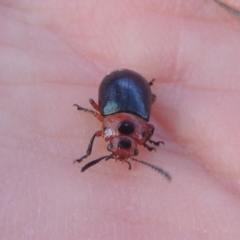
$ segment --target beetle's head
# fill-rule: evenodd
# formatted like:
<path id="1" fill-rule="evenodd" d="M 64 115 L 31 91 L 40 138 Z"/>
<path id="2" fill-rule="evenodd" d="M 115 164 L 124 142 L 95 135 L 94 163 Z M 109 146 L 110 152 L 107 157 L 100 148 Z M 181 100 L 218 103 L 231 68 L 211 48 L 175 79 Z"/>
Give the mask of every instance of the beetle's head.
<path id="1" fill-rule="evenodd" d="M 108 145 L 107 149 L 114 154 L 115 159 L 122 161 L 126 160 L 129 158 L 138 154 L 137 145 L 136 141 L 130 137 L 121 135 L 123 136 L 121 136 L 115 137 L 110 140 L 110 144 Z"/>

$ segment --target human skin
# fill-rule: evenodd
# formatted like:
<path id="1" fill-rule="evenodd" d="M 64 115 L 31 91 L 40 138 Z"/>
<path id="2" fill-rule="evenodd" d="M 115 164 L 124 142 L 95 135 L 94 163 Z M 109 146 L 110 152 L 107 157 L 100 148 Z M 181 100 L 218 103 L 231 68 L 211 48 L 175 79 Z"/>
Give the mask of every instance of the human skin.
<path id="1" fill-rule="evenodd" d="M 0 84 L 1 119 L 0 196 L 0 240 L 43 239 L 182 239 L 238 239 L 240 235 L 240 163 L 239 159 L 240 125 L 240 32 L 240 21 L 222 8 L 213 1 L 194 0 L 184 1 L 103 1 L 76 1 L 52 0 L 46 1 L 0 0 Z M 78 111 L 71 105 L 75 103 L 91 109 L 88 98 L 98 99 L 98 87 L 104 75 L 118 68 L 127 68 L 140 72 L 147 80 L 156 79 L 152 90 L 157 97 L 152 109 L 151 123 L 155 126 L 154 140 L 163 140 L 166 145 L 158 147 L 156 152 L 149 152 L 139 145 L 139 159 L 163 168 L 171 174 L 173 180 L 169 183 L 163 176 L 143 165 L 134 162 L 130 172 L 127 165 L 114 160 L 104 161 L 81 173 L 81 168 L 88 162 L 109 153 L 103 138 L 97 138 L 93 147 L 93 153 L 83 163 L 72 165 L 73 161 L 85 154 L 89 141 L 94 132 L 101 129 L 101 123 L 90 114 Z"/>

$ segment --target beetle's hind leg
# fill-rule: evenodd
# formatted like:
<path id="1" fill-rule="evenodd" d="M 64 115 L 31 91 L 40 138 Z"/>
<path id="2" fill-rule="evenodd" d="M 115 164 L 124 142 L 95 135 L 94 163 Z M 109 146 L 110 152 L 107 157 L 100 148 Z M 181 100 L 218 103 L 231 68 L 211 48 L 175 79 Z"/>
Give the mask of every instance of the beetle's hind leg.
<path id="1" fill-rule="evenodd" d="M 157 150 L 153 147 L 151 147 L 145 143 L 142 145 L 146 148 L 148 149 L 146 150 L 152 151 L 152 150 L 156 151 Z"/>
<path id="2" fill-rule="evenodd" d="M 152 93 L 152 105 L 156 100 L 156 95 Z M 152 86 L 155 80 L 156 79 L 152 79 L 149 83 L 150 86 Z"/>
<path id="3" fill-rule="evenodd" d="M 158 145 L 163 144 L 164 146 L 164 142 L 162 141 L 154 141 L 150 139 L 148 141 L 152 144 L 156 146 L 160 146 Z"/>
<path id="4" fill-rule="evenodd" d="M 102 130 L 100 130 L 95 133 L 94 134 L 90 140 L 86 154 L 87 155 L 85 155 L 82 157 L 74 161 L 74 163 L 78 162 L 78 163 L 82 162 L 82 160 L 86 158 L 90 155 L 91 155 L 92 151 L 93 144 L 95 137 L 103 136 L 102 135 Z"/>

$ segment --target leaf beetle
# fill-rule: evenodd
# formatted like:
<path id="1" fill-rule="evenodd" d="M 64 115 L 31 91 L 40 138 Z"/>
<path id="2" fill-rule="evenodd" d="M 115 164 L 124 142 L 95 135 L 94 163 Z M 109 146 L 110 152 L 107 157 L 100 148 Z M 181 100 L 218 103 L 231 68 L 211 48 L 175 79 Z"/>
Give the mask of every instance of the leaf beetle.
<path id="1" fill-rule="evenodd" d="M 172 177 L 164 169 L 133 157 L 138 155 L 138 150 L 137 146 L 141 145 L 151 151 L 156 149 L 148 145 L 148 143 L 158 146 L 165 143 L 162 140 L 157 142 L 151 139 L 154 132 L 154 126 L 148 123 L 150 117 L 152 104 L 156 101 L 156 95 L 151 92 L 150 86 L 153 85 L 154 79 L 148 83 L 145 78 L 136 72 L 128 69 L 119 69 L 110 73 L 104 77 L 99 87 L 98 104 L 92 99 L 88 100 L 95 110 L 86 109 L 76 104 L 77 110 L 84 111 L 93 114 L 96 118 L 102 122 L 102 129 L 94 133 L 94 134 L 90 140 L 87 150 L 86 155 L 74 161 L 80 163 L 92 153 L 92 150 L 94 139 L 101 136 L 109 143 L 107 149 L 111 154 L 99 158 L 88 163 L 82 168 L 82 172 L 94 165 L 103 160 L 115 159 L 127 163 L 130 170 L 131 168 L 131 164 L 128 160 L 130 159 L 148 166 L 160 173 L 170 181 Z"/>

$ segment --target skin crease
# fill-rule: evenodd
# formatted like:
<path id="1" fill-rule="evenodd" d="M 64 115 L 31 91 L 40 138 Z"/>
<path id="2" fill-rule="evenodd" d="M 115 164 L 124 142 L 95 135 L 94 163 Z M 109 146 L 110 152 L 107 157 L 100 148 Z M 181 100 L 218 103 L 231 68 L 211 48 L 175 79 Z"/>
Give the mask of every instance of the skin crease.
<path id="1" fill-rule="evenodd" d="M 240 125 L 240 81 L 240 46 L 240 21 L 213 1 L 194 0 L 184 1 L 103 1 L 53 1 L 0 0 L 0 15 L 0 53 L 1 151 L 0 165 L 0 239 L 152 239 L 238 239 L 240 234 L 240 163 L 239 159 Z M 158 147 L 156 152 L 149 152 L 140 146 L 138 159 L 160 166 L 171 174 L 172 179 L 170 183 L 162 176 L 145 166 L 134 162 L 130 172 L 126 165 L 114 160 L 104 161 L 81 173 L 81 168 L 89 161 L 108 154 L 107 145 L 102 138 L 96 139 L 92 155 L 82 163 L 73 165 L 71 161 L 84 155 L 93 132 L 101 129 L 101 123 L 89 114 L 78 111 L 71 105 L 75 103 L 91 109 L 88 99 L 93 98 L 96 102 L 99 83 L 107 73 L 118 68 L 127 68 L 137 71 L 149 80 L 156 78 L 152 91 L 158 96 L 153 106 L 150 122 L 155 126 L 154 140 L 163 140 L 166 145 Z"/>
<path id="2" fill-rule="evenodd" d="M 240 9 L 240 1 L 238 0 L 226 0 L 222 1 L 218 0 L 214 0 L 217 2 L 222 3 L 227 5 L 225 6 L 229 6 L 229 7 L 239 11 Z"/>

